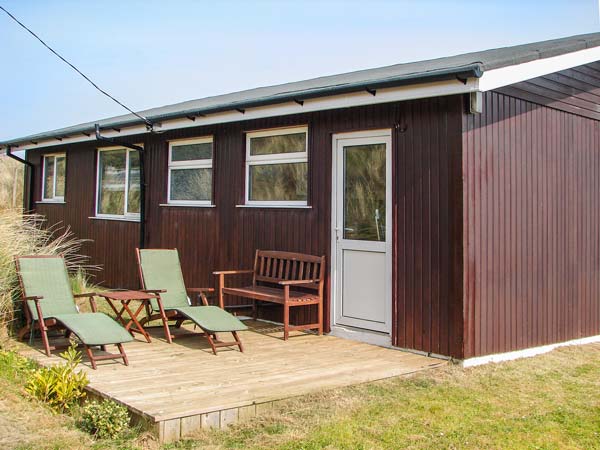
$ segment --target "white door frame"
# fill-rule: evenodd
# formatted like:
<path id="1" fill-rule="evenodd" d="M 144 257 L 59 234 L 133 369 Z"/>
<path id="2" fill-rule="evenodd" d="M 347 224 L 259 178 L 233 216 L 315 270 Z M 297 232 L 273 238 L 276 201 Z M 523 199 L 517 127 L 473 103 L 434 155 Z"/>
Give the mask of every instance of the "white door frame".
<path id="1" fill-rule="evenodd" d="M 338 227 L 337 221 L 338 209 L 338 185 L 340 173 L 338 167 L 338 142 L 342 140 L 361 140 L 367 138 L 381 138 L 381 142 L 386 142 L 386 240 L 385 244 L 386 252 L 386 293 L 385 306 L 386 316 L 385 323 L 387 330 L 383 334 L 391 335 L 392 303 L 392 253 L 393 239 L 392 234 L 393 226 L 392 203 L 392 148 L 391 129 L 380 129 L 374 130 L 333 134 L 332 139 L 332 178 L 331 209 L 331 257 L 330 266 L 331 294 L 330 323 L 333 331 L 339 327 L 346 327 L 337 323 L 339 315 L 338 294 L 339 285 L 338 268 L 338 251 L 337 247 Z"/>

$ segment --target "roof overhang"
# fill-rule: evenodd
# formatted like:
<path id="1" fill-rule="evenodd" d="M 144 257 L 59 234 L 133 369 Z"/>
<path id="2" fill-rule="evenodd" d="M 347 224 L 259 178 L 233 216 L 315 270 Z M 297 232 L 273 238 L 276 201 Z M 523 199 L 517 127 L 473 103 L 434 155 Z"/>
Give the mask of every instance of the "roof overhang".
<path id="1" fill-rule="evenodd" d="M 405 74 L 383 78 L 328 85 L 299 90 L 292 90 L 250 99 L 217 104 L 209 107 L 172 109 L 167 113 L 159 113 L 147 116 L 154 124 L 154 132 L 162 132 L 177 129 L 318 111 L 394 102 L 414 99 L 488 91 L 530 79 L 600 60 L 600 47 L 590 47 L 551 56 L 536 50 L 539 57 L 532 57 L 530 51 L 527 62 L 509 64 L 498 68 L 483 69 L 486 64 L 475 62 L 465 65 Z M 93 122 L 72 127 L 0 142 L 0 150 L 9 146 L 22 150 L 36 149 L 95 140 Z M 131 114 L 101 121 L 102 134 L 107 137 L 118 137 L 140 135 L 149 132 L 144 122 Z"/>
<path id="2" fill-rule="evenodd" d="M 190 109 L 162 115 L 146 116 L 155 124 L 154 131 L 161 132 L 176 129 L 286 115 L 391 102 L 414 99 L 472 92 L 476 85 L 475 81 L 482 73 L 479 63 L 466 66 L 428 72 L 424 74 L 412 74 L 361 83 L 351 83 L 308 90 L 300 92 L 292 92 L 246 101 L 235 102 L 206 109 Z M 4 148 L 8 145 L 22 150 L 26 150 L 95 140 L 94 127 L 87 124 L 80 127 L 71 128 L 68 135 L 59 130 L 1 142 L 0 148 Z M 143 121 L 137 118 L 102 123 L 101 129 L 104 136 L 117 137 L 136 135 L 149 132 Z"/>
<path id="3" fill-rule="evenodd" d="M 483 92 L 495 89 L 567 69 L 591 63 L 596 61 L 600 61 L 600 47 L 593 47 L 564 54 L 535 60 L 520 64 L 512 65 L 496 69 L 484 71 L 482 75 L 477 81 L 477 89 Z"/>

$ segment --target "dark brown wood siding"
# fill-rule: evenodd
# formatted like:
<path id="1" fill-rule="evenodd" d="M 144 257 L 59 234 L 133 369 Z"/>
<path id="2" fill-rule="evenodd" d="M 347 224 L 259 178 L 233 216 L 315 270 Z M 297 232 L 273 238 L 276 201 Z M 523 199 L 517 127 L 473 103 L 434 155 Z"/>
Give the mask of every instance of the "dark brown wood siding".
<path id="1" fill-rule="evenodd" d="M 588 118 L 495 92 L 489 92 L 484 95 L 483 114 L 464 115 L 463 130 L 464 225 L 465 357 L 504 352 L 600 334 L 600 123 Z"/>
<path id="2" fill-rule="evenodd" d="M 585 117 L 600 120 L 600 63 L 596 62 L 576 67 L 500 88 L 496 91 L 538 104 Z"/>
<path id="3" fill-rule="evenodd" d="M 330 263 L 332 133 L 385 128 L 393 129 L 394 278 L 393 343 L 398 346 L 458 357 L 462 356 L 462 287 L 460 161 L 462 102 L 460 96 L 449 97 L 265 119 L 172 131 L 157 135 L 127 139 L 131 142 L 143 142 L 147 153 L 147 177 L 148 181 L 146 243 L 148 247 L 179 248 L 186 282 L 190 286 L 214 286 L 213 269 L 251 268 L 255 249 L 272 249 L 325 255 Z M 97 279 L 112 287 L 138 287 L 133 251 L 138 241 L 139 224 L 90 219 L 94 212 L 95 158 L 96 143 L 86 143 L 68 147 L 66 205 L 37 204 L 37 211 L 47 215 L 50 223 L 64 222 L 80 237 L 93 239 L 86 247 L 94 262 L 104 267 Z M 240 208 L 244 197 L 245 131 L 301 124 L 309 125 L 309 209 Z M 166 203 L 168 140 L 214 135 L 214 208 L 158 206 Z M 291 319 L 297 321 L 313 320 L 315 312 L 300 308 Z M 280 310 L 276 306 L 265 309 L 266 317 L 280 321 Z M 330 313 L 328 279 L 327 287 L 326 324 Z M 30 159 L 39 165 L 39 152 L 30 152 Z"/>

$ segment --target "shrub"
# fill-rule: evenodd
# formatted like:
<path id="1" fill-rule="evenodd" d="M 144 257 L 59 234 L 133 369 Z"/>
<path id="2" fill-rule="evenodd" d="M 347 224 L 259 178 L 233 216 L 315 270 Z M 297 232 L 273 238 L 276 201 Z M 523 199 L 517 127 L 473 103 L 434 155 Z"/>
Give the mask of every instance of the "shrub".
<path id="1" fill-rule="evenodd" d="M 76 367 L 81 360 L 81 354 L 74 345 L 60 355 L 65 358 L 66 362 L 49 367 L 40 367 L 31 374 L 27 382 L 25 389 L 30 395 L 46 403 L 53 409 L 60 412 L 65 412 L 77 404 L 85 395 L 84 389 L 89 382 L 86 374 L 82 371 L 75 372 Z"/>
<path id="2" fill-rule="evenodd" d="M 80 428 L 99 439 L 116 438 L 128 429 L 129 421 L 129 415 L 127 408 L 111 400 L 104 400 L 101 402 L 93 401 L 85 405 L 83 409 L 80 421 Z"/>
<path id="3" fill-rule="evenodd" d="M 84 240 L 76 239 L 68 228 L 64 229 L 57 226 L 53 227 L 45 227 L 45 220 L 43 216 L 35 214 L 25 214 L 19 209 L 0 210 L 0 328 L 6 332 L 6 325 L 14 319 L 15 302 L 19 296 L 19 286 L 14 261 L 14 256 L 25 255 L 63 255 L 70 273 L 75 274 L 80 273 L 74 278 L 81 281 L 87 279 L 83 271 L 95 268 L 85 264 L 86 258 L 79 253 Z M 18 303 L 18 307 L 22 306 Z"/>

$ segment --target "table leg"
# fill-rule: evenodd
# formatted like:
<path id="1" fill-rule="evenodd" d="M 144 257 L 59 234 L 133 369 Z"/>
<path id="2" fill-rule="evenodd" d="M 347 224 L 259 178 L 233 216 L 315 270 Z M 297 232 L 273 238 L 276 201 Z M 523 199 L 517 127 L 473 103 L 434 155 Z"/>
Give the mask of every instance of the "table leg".
<path id="1" fill-rule="evenodd" d="M 122 301 L 123 305 L 130 317 L 129 321 L 125 327 L 128 331 L 133 332 L 138 332 L 144 336 L 148 343 L 151 343 L 151 338 L 144 328 L 142 327 L 137 318 L 137 317 L 144 307 L 144 303 L 143 300 L 135 312 L 133 312 L 129 307 L 130 301 Z"/>

